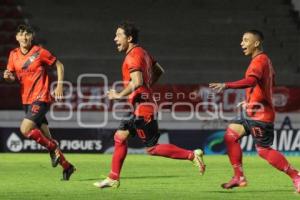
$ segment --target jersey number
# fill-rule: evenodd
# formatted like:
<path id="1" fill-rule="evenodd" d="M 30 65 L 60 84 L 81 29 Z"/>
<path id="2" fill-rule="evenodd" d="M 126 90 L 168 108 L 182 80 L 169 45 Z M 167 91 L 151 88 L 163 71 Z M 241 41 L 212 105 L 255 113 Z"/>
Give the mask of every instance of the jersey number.
<path id="1" fill-rule="evenodd" d="M 140 129 L 138 129 L 136 130 L 139 137 L 144 140 L 145 138 L 146 140 L 146 136 L 144 130 Z"/>
<path id="2" fill-rule="evenodd" d="M 255 137 L 263 137 L 263 130 L 259 127 L 252 127 L 252 132 Z"/>

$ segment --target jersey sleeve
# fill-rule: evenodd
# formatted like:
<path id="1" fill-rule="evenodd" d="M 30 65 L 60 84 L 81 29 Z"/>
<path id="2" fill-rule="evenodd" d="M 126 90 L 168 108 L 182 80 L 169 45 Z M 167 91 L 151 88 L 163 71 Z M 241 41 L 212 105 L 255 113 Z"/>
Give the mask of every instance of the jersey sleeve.
<path id="1" fill-rule="evenodd" d="M 142 71 L 142 69 L 143 59 L 141 55 L 137 54 L 136 54 L 133 56 L 128 57 L 126 61 L 127 63 L 129 72 L 131 73 L 135 71 Z"/>
<path id="2" fill-rule="evenodd" d="M 56 60 L 56 57 L 52 55 L 49 51 L 45 49 L 41 49 L 40 57 L 42 62 L 43 63 L 49 66 L 52 66 Z"/>
<path id="3" fill-rule="evenodd" d="M 7 70 L 11 72 L 15 72 L 14 61 L 13 56 L 13 52 L 10 52 L 10 54 L 8 60 L 7 66 Z"/>
<path id="4" fill-rule="evenodd" d="M 246 78 L 250 76 L 252 76 L 256 77 L 259 81 L 263 76 L 264 63 L 263 60 L 257 59 L 258 60 L 253 60 L 250 65 L 247 71 L 247 73 Z"/>

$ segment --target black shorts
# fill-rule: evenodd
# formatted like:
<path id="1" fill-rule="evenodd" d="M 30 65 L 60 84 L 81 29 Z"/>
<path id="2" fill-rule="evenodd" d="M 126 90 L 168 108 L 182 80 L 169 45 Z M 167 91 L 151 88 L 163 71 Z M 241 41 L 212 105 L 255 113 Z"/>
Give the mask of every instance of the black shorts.
<path id="1" fill-rule="evenodd" d="M 121 121 L 120 125 L 118 129 L 119 130 L 128 130 L 131 136 L 133 136 L 138 135 L 138 136 L 143 142 L 146 147 L 151 147 L 157 144 L 160 134 L 158 131 L 158 125 L 157 120 L 152 117 L 152 118 L 146 121 L 143 117 L 140 117 L 136 116 L 132 113 L 126 113 Z"/>
<path id="2" fill-rule="evenodd" d="M 42 124 L 48 124 L 48 122 L 46 118 L 46 113 L 48 112 L 49 108 L 49 104 L 44 102 L 37 101 L 30 104 L 24 104 L 23 106 L 26 116 L 25 114 L 25 118 L 30 120 L 34 122 L 38 126 L 36 127 L 41 127 Z"/>
<path id="3" fill-rule="evenodd" d="M 251 134 L 253 137 L 255 143 L 260 146 L 264 147 L 268 147 L 272 146 L 274 138 L 274 125 L 273 123 L 269 123 L 256 120 L 253 120 L 249 117 L 244 117 L 246 116 L 245 112 L 237 117 L 238 118 L 234 120 L 230 123 L 234 123 L 243 125 L 244 128 L 247 136 Z"/>

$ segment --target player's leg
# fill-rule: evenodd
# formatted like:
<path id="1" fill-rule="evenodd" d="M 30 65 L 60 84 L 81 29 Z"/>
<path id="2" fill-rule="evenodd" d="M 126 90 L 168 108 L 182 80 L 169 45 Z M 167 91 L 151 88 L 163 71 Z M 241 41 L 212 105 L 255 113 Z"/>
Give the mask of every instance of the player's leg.
<path id="1" fill-rule="evenodd" d="M 48 151 L 52 151 L 56 149 L 57 145 L 53 140 L 46 137 L 43 134 L 40 130 L 41 129 L 37 128 L 36 123 L 30 119 L 24 118 L 21 124 L 20 129 L 21 133 L 26 137 L 34 140 L 41 145 L 45 147 Z"/>
<path id="2" fill-rule="evenodd" d="M 71 176 L 76 170 L 76 168 L 70 163 L 69 163 L 60 149 L 58 145 L 57 148 L 53 151 L 49 151 L 52 163 L 52 166 L 55 167 L 59 164 L 62 166 L 63 170 L 63 180 L 69 180 Z M 46 137 L 51 138 L 52 138 L 48 125 L 47 119 L 45 117 L 42 122 L 44 122 L 40 125 L 40 129 Z M 57 143 L 55 144 L 58 144 L 57 141 L 53 140 Z"/>
<path id="3" fill-rule="evenodd" d="M 256 148 L 259 155 L 261 157 L 264 159 L 271 165 L 275 168 L 287 174 L 293 181 L 295 188 L 298 193 L 300 193 L 300 176 L 299 171 L 292 167 L 283 154 L 276 150 L 272 148 L 271 147 L 274 137 L 274 132 L 273 125 L 265 125 L 261 123 L 257 123 L 253 126 L 251 130 L 251 134 L 252 134 L 256 143 Z"/>
<path id="4" fill-rule="evenodd" d="M 117 130 L 117 131 L 114 136 L 114 151 L 111 164 L 111 170 L 107 178 L 100 182 L 96 182 L 95 181 L 94 186 L 101 188 L 109 188 L 107 187 L 118 188 L 120 184 L 119 178 L 120 180 L 120 175 L 124 160 L 125 160 L 127 153 L 127 148 L 128 150 L 127 144 L 127 140 L 130 134 L 128 130 Z"/>
<path id="5" fill-rule="evenodd" d="M 60 159 L 57 149 L 58 149 L 58 146 L 55 150 L 51 151 L 49 151 L 50 156 L 51 160 L 52 167 L 56 167 L 59 163 L 59 159 Z M 42 124 L 38 125 L 40 130 L 41 130 L 44 136 L 48 138 L 53 140 L 48 126 L 48 123 L 43 122 Z M 54 140 L 56 143 L 56 144 L 58 143 Z M 45 118 L 44 122 L 46 120 Z"/>
<path id="6" fill-rule="evenodd" d="M 152 117 L 148 117 L 150 118 L 145 120 L 143 117 L 137 117 L 136 116 L 135 121 L 136 132 L 138 136 L 143 142 L 146 147 L 146 150 L 149 155 L 156 156 L 160 156 L 175 159 L 179 159 L 195 161 L 193 162 L 199 167 L 200 173 L 203 174 L 205 170 L 205 166 L 203 160 L 203 153 L 201 149 L 195 150 L 196 151 L 192 151 L 185 149 L 184 149 L 172 144 L 158 144 L 158 140 L 160 136 L 160 135 L 158 131 L 158 125 L 157 121 Z"/>
<path id="7" fill-rule="evenodd" d="M 228 128 L 227 126 L 226 132 L 224 136 L 224 140 L 227 148 L 227 154 L 228 156 L 234 172 L 234 177 L 228 182 L 221 185 L 224 189 L 229 189 L 235 187 L 240 187 L 248 185 L 244 177 L 242 163 L 242 150 L 239 143 L 239 139 L 245 135 L 245 129 L 243 125 L 242 124 L 238 124 L 232 123 L 234 124 L 229 124 Z"/>
<path id="8" fill-rule="evenodd" d="M 127 154 L 127 150 L 128 148 L 127 144 L 127 140 L 129 136 L 129 131 L 127 130 L 119 130 L 115 133 L 114 138 L 114 151 L 112 159 L 111 168 L 109 175 L 110 178 L 115 180 L 119 180 L 122 167 Z"/>
<path id="9" fill-rule="evenodd" d="M 48 104 L 47 104 L 43 102 L 34 102 L 30 105 L 24 105 L 24 108 L 26 115 L 21 124 L 20 129 L 21 133 L 26 137 L 34 140 L 46 148 L 50 151 L 54 150 L 57 146 L 57 144 L 50 138 L 45 137 L 44 135 L 39 128 L 38 125 L 40 125 L 42 120 L 47 112 L 48 110 Z"/>
<path id="10" fill-rule="evenodd" d="M 203 175 L 205 171 L 205 166 L 203 158 L 203 152 L 201 149 L 197 149 L 193 151 L 181 148 L 175 145 L 171 144 L 157 144 L 151 147 L 146 147 L 146 150 L 149 155 L 154 156 L 160 156 L 168 158 L 177 159 L 188 160 L 193 161 L 194 165 L 198 167 L 199 169 L 200 174 Z"/>
<path id="11" fill-rule="evenodd" d="M 96 182 L 95 181 L 94 186 L 101 188 L 108 188 L 106 187 L 118 188 L 120 184 L 120 175 L 124 160 L 125 160 L 127 153 L 127 140 L 130 135 L 131 134 L 135 135 L 134 126 L 134 120 L 135 116 L 130 112 L 129 112 L 127 113 L 126 113 L 121 121 L 120 125 L 118 129 L 114 135 L 114 151 L 111 164 L 111 170 L 107 178 L 100 182 Z"/>

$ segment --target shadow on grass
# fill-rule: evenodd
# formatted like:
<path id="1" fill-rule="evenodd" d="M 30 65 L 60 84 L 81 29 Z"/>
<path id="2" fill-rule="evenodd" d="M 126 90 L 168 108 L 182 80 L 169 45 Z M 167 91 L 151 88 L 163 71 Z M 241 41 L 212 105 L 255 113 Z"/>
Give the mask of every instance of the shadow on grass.
<path id="1" fill-rule="evenodd" d="M 132 176 L 128 177 L 124 176 L 126 177 L 121 177 L 121 179 L 158 179 L 156 178 L 165 179 L 169 179 L 183 177 L 185 176 Z M 77 181 L 89 181 L 102 180 L 106 178 L 104 175 L 103 177 L 93 178 L 89 178 L 74 180 Z"/>
<path id="2" fill-rule="evenodd" d="M 292 190 L 290 189 L 274 190 L 276 189 L 272 190 L 268 189 L 264 190 L 250 190 L 236 189 L 233 189 L 229 190 L 223 190 L 207 191 L 202 191 L 200 192 L 209 193 L 219 193 L 226 194 L 226 193 L 230 194 L 234 193 L 238 194 L 239 193 L 274 193 L 274 194 L 276 193 L 280 193 L 285 192 L 289 193 L 291 192 L 292 194 Z"/>
<path id="3" fill-rule="evenodd" d="M 171 175 L 173 176 L 169 175 L 165 175 L 167 176 L 134 176 L 126 177 L 122 177 L 122 179 L 152 179 L 163 178 L 167 179 L 172 178 L 176 178 L 183 177 L 185 176 L 177 176 Z"/>

